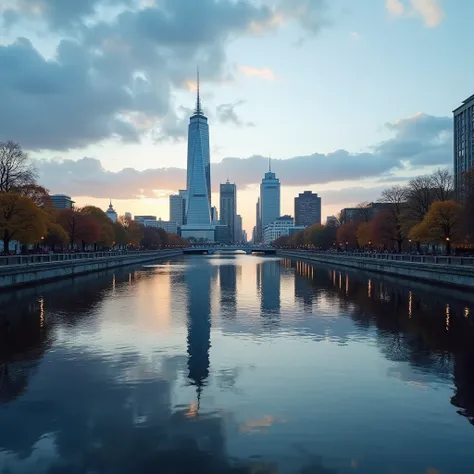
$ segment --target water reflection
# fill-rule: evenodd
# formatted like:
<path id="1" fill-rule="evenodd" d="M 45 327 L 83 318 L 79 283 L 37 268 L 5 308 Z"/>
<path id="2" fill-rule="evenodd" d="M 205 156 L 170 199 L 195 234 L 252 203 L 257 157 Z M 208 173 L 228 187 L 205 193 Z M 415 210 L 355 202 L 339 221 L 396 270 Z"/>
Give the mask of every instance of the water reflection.
<path id="1" fill-rule="evenodd" d="M 0 472 L 193 473 L 311 473 L 472 472 L 474 431 L 466 419 L 474 424 L 474 356 L 472 311 L 474 296 L 360 272 L 343 271 L 303 262 L 246 256 L 233 258 L 193 257 L 147 268 L 126 269 L 83 277 L 0 295 L 0 366 Z"/>

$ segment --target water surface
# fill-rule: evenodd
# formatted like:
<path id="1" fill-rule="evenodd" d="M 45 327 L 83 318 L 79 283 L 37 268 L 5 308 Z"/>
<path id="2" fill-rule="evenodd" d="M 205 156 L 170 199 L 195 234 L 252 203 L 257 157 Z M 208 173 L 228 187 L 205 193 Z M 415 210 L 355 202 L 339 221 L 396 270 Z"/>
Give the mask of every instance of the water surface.
<path id="1" fill-rule="evenodd" d="M 474 472 L 474 338 L 473 320 L 474 298 L 469 293 L 373 275 L 271 257 L 220 255 L 210 257 L 192 256 L 160 264 L 100 273 L 0 294 L 0 473 L 260 473 L 311 474 L 315 473 L 438 474 Z"/>

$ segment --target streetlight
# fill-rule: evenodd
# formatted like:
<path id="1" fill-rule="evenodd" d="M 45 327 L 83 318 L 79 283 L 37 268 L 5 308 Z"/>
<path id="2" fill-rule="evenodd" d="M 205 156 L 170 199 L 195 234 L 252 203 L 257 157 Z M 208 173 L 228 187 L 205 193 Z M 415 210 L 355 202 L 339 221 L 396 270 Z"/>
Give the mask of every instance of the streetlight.
<path id="1" fill-rule="evenodd" d="M 409 250 L 411 254 L 412 247 L 411 243 L 412 245 L 412 239 L 409 239 Z"/>

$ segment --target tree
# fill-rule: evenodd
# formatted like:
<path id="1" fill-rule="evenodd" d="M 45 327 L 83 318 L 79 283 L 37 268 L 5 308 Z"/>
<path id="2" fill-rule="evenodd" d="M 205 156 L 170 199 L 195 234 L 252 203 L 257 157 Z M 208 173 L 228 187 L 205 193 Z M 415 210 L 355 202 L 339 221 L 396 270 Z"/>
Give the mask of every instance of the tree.
<path id="1" fill-rule="evenodd" d="M 462 223 L 463 206 L 453 201 L 436 201 L 431 206 L 429 211 L 422 222 L 413 228 L 410 237 L 414 239 L 429 242 L 445 244 L 447 253 L 450 254 L 452 244 L 463 241 L 465 235 Z"/>
<path id="2" fill-rule="evenodd" d="M 372 242 L 372 224 L 369 222 L 361 222 L 358 227 L 357 230 L 357 239 L 358 243 L 362 246 L 366 246 L 371 244 Z"/>
<path id="3" fill-rule="evenodd" d="M 461 181 L 462 187 L 459 194 L 461 195 L 464 207 L 462 219 L 465 226 L 467 237 L 470 242 L 474 241 L 474 172 L 473 168 L 467 172 L 463 174 Z"/>
<path id="4" fill-rule="evenodd" d="M 57 245 L 62 245 L 68 243 L 69 237 L 67 233 L 62 226 L 56 223 L 49 223 L 46 236 L 44 240 L 44 243 L 49 246 L 53 251 Z"/>
<path id="5" fill-rule="evenodd" d="M 0 193 L 0 233 L 4 246 L 4 252 L 8 254 L 9 244 L 11 240 L 17 240 L 21 243 L 25 244 L 38 242 L 46 233 L 47 229 L 48 218 L 47 214 L 43 211 L 30 199 L 17 193 L 10 192 L 6 193 Z"/>
<path id="6" fill-rule="evenodd" d="M 378 246 L 389 247 L 396 243 L 399 252 L 401 249 L 402 243 L 405 238 L 404 235 L 400 237 L 400 232 L 397 228 L 397 222 L 392 212 L 389 209 L 378 212 L 371 224 L 371 237 L 374 244 Z"/>
<path id="7" fill-rule="evenodd" d="M 82 248 L 84 249 L 86 245 L 96 244 L 100 237 L 100 230 L 96 221 L 89 215 L 82 213 L 80 209 L 74 209 L 63 209 L 58 212 L 57 222 L 61 225 L 68 235 L 71 249 L 78 243 L 82 244 Z"/>
<path id="8" fill-rule="evenodd" d="M 445 170 L 439 169 L 431 175 L 431 183 L 433 191 L 434 200 L 441 201 L 449 201 L 453 199 L 454 193 L 454 180 L 453 176 L 449 170 L 443 169 Z"/>
<path id="9" fill-rule="evenodd" d="M 385 213 L 383 210 L 383 215 L 385 219 L 383 229 L 388 232 L 387 237 L 396 242 L 398 252 L 401 252 L 403 243 L 406 238 L 406 235 L 404 231 L 403 218 L 408 206 L 407 205 L 408 189 L 401 186 L 397 185 L 382 191 L 381 202 L 389 204 Z"/>
<path id="10" fill-rule="evenodd" d="M 140 225 L 136 222 L 132 220 L 132 222 L 131 220 L 127 229 L 128 238 L 128 242 L 130 245 L 139 246 L 144 236 L 143 226 Z"/>
<path id="11" fill-rule="evenodd" d="M 356 220 L 360 222 L 368 222 L 370 221 L 372 216 L 371 211 L 371 204 L 367 202 L 363 202 L 357 205 L 357 209 Z"/>
<path id="12" fill-rule="evenodd" d="M 99 228 L 100 236 L 98 240 L 94 243 L 102 246 L 108 248 L 112 247 L 114 243 L 114 230 L 112 225 L 112 221 L 108 217 L 104 211 L 97 207 L 93 206 L 85 206 L 80 212 L 91 217 L 97 224 Z"/>
<path id="13" fill-rule="evenodd" d="M 337 231 L 337 242 L 341 245 L 346 247 L 344 248 L 353 247 L 359 247 L 359 243 L 357 237 L 357 231 L 359 224 L 358 222 L 347 222 L 339 227 Z"/>
<path id="14" fill-rule="evenodd" d="M 141 245 L 147 249 L 152 249 L 154 250 L 159 249 L 162 244 L 162 242 L 160 238 L 160 234 L 157 228 L 151 227 L 144 227 L 143 232 L 143 239 L 142 237 Z"/>
<path id="15" fill-rule="evenodd" d="M 11 141 L 0 142 L 0 192 L 9 192 L 17 190 L 25 186 L 36 183 L 37 173 L 35 168 L 28 156 L 21 148 L 19 144 Z"/>
<path id="16" fill-rule="evenodd" d="M 114 232 L 114 240 L 116 244 L 117 245 L 126 246 L 128 243 L 128 237 L 127 230 L 121 223 L 117 222 L 112 224 L 112 225 Z"/>

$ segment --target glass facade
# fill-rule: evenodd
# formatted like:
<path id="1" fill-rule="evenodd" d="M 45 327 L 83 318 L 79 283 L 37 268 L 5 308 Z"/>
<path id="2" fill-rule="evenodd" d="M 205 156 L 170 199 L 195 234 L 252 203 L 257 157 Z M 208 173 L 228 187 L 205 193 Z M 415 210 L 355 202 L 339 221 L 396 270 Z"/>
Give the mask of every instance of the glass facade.
<path id="1" fill-rule="evenodd" d="M 261 228 L 262 230 L 269 224 L 275 221 L 280 215 L 280 181 L 273 172 L 270 171 L 265 174 L 260 186 L 260 210 Z"/>
<path id="2" fill-rule="evenodd" d="M 462 186 L 461 178 L 464 173 L 471 169 L 474 165 L 474 95 L 463 101 L 462 105 L 453 111 L 454 117 L 454 170 L 456 191 L 457 189 L 458 193 Z"/>

